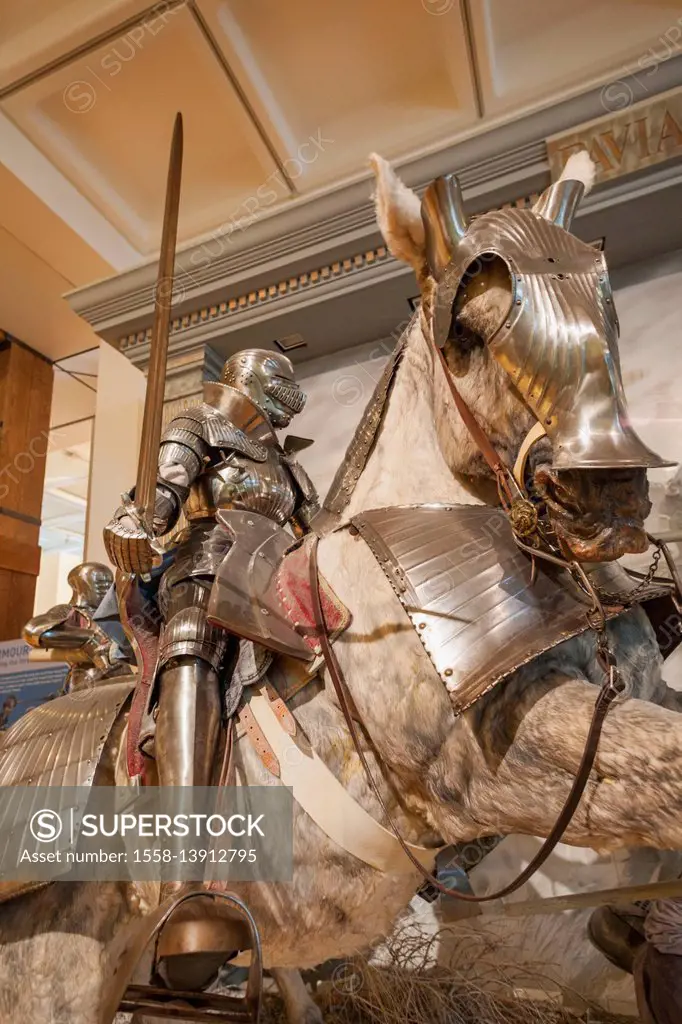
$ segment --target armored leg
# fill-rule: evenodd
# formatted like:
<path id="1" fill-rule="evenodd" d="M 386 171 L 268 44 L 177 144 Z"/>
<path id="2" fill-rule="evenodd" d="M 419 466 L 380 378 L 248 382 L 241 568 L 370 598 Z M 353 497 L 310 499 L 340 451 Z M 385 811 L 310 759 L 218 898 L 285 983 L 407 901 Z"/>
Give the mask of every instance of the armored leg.
<path id="1" fill-rule="evenodd" d="M 210 665 L 198 658 L 186 656 L 175 660 L 162 669 L 159 681 L 159 707 L 156 728 L 156 755 L 160 786 L 210 786 L 218 738 L 221 713 L 220 691 L 217 673 Z"/>
<path id="2" fill-rule="evenodd" d="M 225 632 L 209 625 L 206 618 L 210 581 L 185 579 L 170 587 L 162 594 L 165 623 L 160 637 L 159 662 L 156 696 L 158 707 L 156 726 L 155 752 L 160 786 L 205 786 L 211 784 L 221 716 L 220 686 L 218 674 L 226 652 L 229 638 Z"/>

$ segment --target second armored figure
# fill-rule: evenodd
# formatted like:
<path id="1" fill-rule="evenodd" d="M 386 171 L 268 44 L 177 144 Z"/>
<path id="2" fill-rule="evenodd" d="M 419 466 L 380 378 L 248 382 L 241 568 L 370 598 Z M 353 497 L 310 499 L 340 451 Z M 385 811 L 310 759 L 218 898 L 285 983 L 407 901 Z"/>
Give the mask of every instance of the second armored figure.
<path id="1" fill-rule="evenodd" d="M 296 382 L 291 362 L 285 356 L 265 350 L 245 350 L 231 357 L 224 366 L 220 382 L 205 383 L 203 404 L 190 408 L 174 419 L 163 434 L 159 454 L 154 533 L 158 537 L 172 529 L 183 510 L 188 526 L 159 585 L 159 606 L 163 617 L 156 674 L 148 707 L 156 721 L 154 747 L 160 785 L 210 785 L 221 717 L 221 677 L 228 687 L 238 648 L 238 640 L 207 621 L 207 607 L 215 575 L 232 542 L 229 534 L 217 521 L 217 510 L 241 509 L 267 518 L 280 526 L 291 525 L 298 532 L 306 529 L 319 504 L 313 485 L 287 445 L 280 447 L 274 428 L 284 428 L 303 407 L 307 396 Z M 128 573 L 148 574 L 158 558 L 151 541 L 139 524 L 132 499 L 118 510 L 105 530 L 105 543 L 111 561 Z"/>
<path id="2" fill-rule="evenodd" d="M 125 651 L 119 641 L 124 639 L 106 631 L 102 622 L 97 621 L 97 612 L 105 595 L 113 583 L 113 576 L 109 567 L 96 562 L 84 562 L 73 568 L 68 575 L 68 582 L 72 590 L 72 596 L 68 604 L 55 606 L 45 613 L 32 617 L 23 629 L 23 639 L 34 648 L 50 650 L 57 659 L 65 661 L 71 666 L 64 685 L 68 692 L 90 687 L 101 681 L 129 674 L 130 668 Z"/>

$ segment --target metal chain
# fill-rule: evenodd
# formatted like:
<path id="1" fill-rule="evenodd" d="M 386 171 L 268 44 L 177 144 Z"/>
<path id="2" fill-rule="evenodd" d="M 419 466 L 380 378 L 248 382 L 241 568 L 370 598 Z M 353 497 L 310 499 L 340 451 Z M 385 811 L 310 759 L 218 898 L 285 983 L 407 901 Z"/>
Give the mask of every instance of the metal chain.
<path id="1" fill-rule="evenodd" d="M 595 586 L 599 593 L 600 597 L 604 600 L 616 603 L 629 605 L 636 601 L 637 596 L 645 590 L 652 582 L 657 572 L 659 563 L 662 556 L 661 546 L 657 542 L 650 566 L 646 574 L 639 583 L 633 590 L 627 592 L 623 591 L 609 592 Z"/>

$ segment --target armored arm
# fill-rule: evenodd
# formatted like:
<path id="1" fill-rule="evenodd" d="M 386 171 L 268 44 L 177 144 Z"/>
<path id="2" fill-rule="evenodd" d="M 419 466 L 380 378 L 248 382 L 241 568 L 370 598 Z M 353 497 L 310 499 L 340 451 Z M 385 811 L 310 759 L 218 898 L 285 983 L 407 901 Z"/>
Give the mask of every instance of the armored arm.
<path id="1" fill-rule="evenodd" d="M 100 668 L 109 668 L 119 657 L 116 646 L 101 628 L 86 614 L 71 605 L 57 605 L 45 613 L 35 616 L 27 622 L 22 632 L 23 640 L 32 647 L 62 652 L 61 659 L 71 664 L 78 663 L 91 663 Z"/>
<path id="2" fill-rule="evenodd" d="M 175 525 L 193 482 L 199 475 L 210 450 L 206 440 L 203 419 L 189 410 L 171 422 L 162 435 L 159 453 L 153 536 L 161 536 Z M 134 515 L 134 495 L 120 507 L 104 531 L 105 546 L 112 562 L 123 571 L 146 574 L 151 571 L 158 556 Z"/>
<path id="3" fill-rule="evenodd" d="M 45 613 L 34 616 L 26 623 L 22 631 L 22 637 L 24 641 L 34 648 L 45 648 L 73 646 L 77 647 L 88 638 L 84 636 L 72 640 L 70 633 L 65 630 L 65 624 L 72 611 L 72 605 L 57 605 Z"/>

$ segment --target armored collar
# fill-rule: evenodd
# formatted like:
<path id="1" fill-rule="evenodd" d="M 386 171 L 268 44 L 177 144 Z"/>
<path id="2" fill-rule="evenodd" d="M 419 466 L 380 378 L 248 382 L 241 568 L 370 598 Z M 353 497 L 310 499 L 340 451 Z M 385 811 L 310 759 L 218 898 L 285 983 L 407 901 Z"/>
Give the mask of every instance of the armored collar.
<path id="1" fill-rule="evenodd" d="M 264 410 L 246 395 L 232 387 L 218 382 L 204 382 L 204 401 L 217 410 L 236 427 L 243 431 L 251 439 L 269 445 L 278 445 L 277 437 Z"/>

